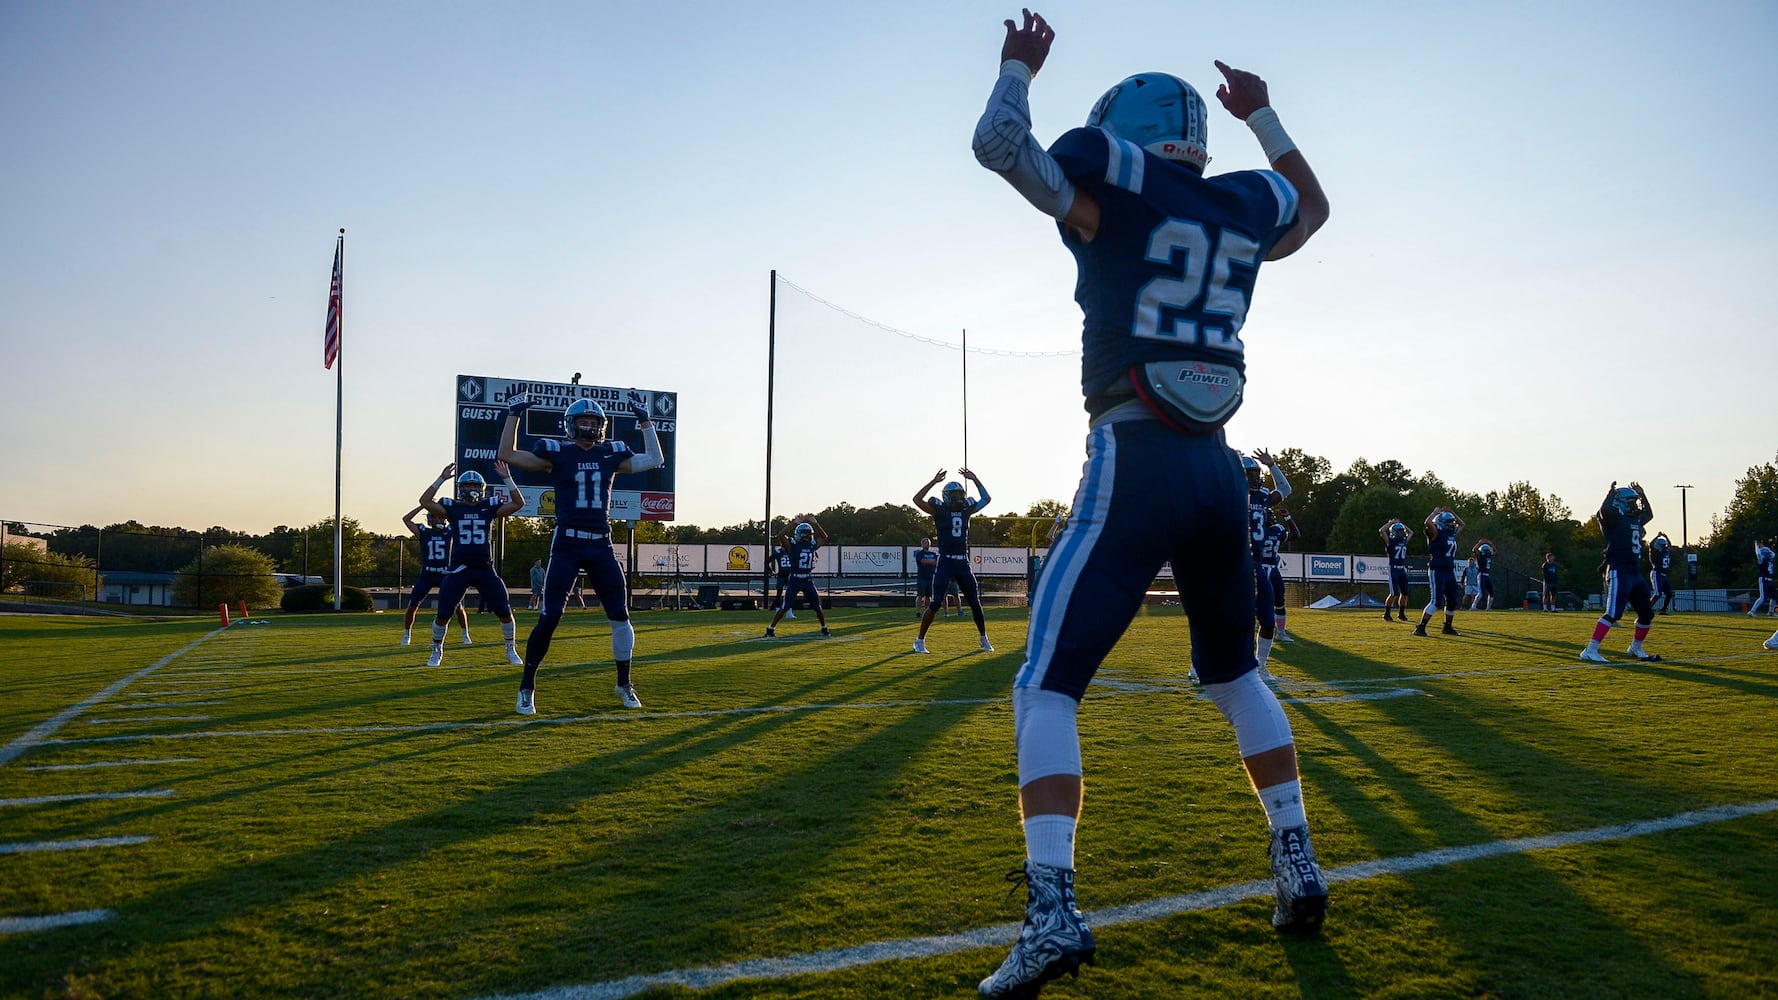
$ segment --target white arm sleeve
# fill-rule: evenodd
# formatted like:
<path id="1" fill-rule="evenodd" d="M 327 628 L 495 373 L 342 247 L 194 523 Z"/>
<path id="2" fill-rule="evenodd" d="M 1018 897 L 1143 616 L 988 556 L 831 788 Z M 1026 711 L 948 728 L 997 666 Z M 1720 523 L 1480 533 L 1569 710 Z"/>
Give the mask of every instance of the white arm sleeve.
<path id="1" fill-rule="evenodd" d="M 1291 487 L 1280 466 L 1274 464 L 1269 468 L 1276 487 L 1276 491 L 1281 499 L 1288 497 L 1291 491 Z"/>
<path id="2" fill-rule="evenodd" d="M 628 471 L 632 473 L 645 472 L 661 466 L 664 462 L 656 428 L 651 424 L 641 428 L 644 442 L 644 452 L 632 453 L 627 461 Z"/>
<path id="3" fill-rule="evenodd" d="M 978 163 L 999 174 L 1036 208 L 1059 221 L 1066 216 L 1073 203 L 1075 191 L 1059 165 L 1037 141 L 1030 131 L 1031 122 L 1028 106 L 1028 89 L 1032 71 L 1018 60 L 1009 60 L 1004 65 L 975 131 L 973 147 Z"/>

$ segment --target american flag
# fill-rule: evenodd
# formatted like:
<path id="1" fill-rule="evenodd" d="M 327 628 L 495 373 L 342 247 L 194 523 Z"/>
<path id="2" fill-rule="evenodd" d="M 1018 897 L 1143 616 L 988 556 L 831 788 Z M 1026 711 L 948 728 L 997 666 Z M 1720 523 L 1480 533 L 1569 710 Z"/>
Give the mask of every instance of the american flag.
<path id="1" fill-rule="evenodd" d="M 342 305 L 342 270 L 343 236 L 337 241 L 328 305 L 324 343 L 324 367 L 330 369 L 339 356 L 340 350 L 340 328 Z"/>

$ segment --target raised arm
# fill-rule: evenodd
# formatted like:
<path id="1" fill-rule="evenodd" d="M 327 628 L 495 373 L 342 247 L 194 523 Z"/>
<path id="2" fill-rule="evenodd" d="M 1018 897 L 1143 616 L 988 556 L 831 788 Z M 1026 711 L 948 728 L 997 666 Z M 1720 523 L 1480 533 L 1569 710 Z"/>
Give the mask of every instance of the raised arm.
<path id="1" fill-rule="evenodd" d="M 815 534 L 817 542 L 823 545 L 827 543 L 829 535 L 814 516 L 810 515 L 807 519 Z"/>
<path id="2" fill-rule="evenodd" d="M 435 499 L 435 494 L 438 488 L 448 481 L 454 473 L 456 466 L 454 462 L 445 466 L 440 474 L 422 494 L 419 500 L 420 508 L 441 517 L 447 516 L 446 508 Z"/>
<path id="3" fill-rule="evenodd" d="M 987 506 L 991 499 L 989 492 L 977 475 L 967 468 L 960 468 L 958 472 L 975 485 L 979 493 L 979 497 L 971 513 L 978 512 Z"/>
<path id="4" fill-rule="evenodd" d="M 414 521 L 414 517 L 425 509 L 417 505 L 414 509 L 403 515 L 402 519 L 404 524 L 414 535 L 418 536 L 421 530 L 418 524 Z"/>
<path id="5" fill-rule="evenodd" d="M 508 413 L 501 434 L 497 458 L 510 466 L 528 471 L 540 472 L 549 471 L 552 467 L 550 462 L 529 452 L 518 450 L 518 426 L 523 412 L 536 404 L 526 393 L 509 400 L 507 407 Z"/>
<path id="6" fill-rule="evenodd" d="M 636 418 L 638 427 L 642 433 L 644 441 L 644 452 L 634 453 L 619 466 L 618 473 L 641 473 L 664 465 L 664 459 L 656 430 L 649 413 L 645 398 L 638 390 L 627 391 L 627 402 Z"/>
<path id="7" fill-rule="evenodd" d="M 1641 523 L 1645 524 L 1652 520 L 1652 508 L 1647 494 L 1643 487 L 1637 482 L 1633 481 L 1630 485 L 1636 491 L 1640 501 L 1641 509 Z"/>
<path id="8" fill-rule="evenodd" d="M 1231 114 L 1248 125 L 1259 141 L 1270 165 L 1296 188 L 1298 196 L 1298 221 L 1272 248 L 1265 259 L 1274 260 L 1286 257 L 1302 247 L 1326 222 L 1331 211 L 1328 200 L 1304 155 L 1285 131 L 1270 103 L 1266 82 L 1256 74 L 1232 68 L 1218 59 L 1215 64 L 1226 80 L 1218 87 L 1217 97 Z"/>
<path id="9" fill-rule="evenodd" d="M 1280 466 L 1273 455 L 1264 449 L 1255 449 L 1254 458 L 1267 466 L 1273 478 L 1279 500 L 1287 498 L 1291 491 L 1291 487 Z"/>
<path id="10" fill-rule="evenodd" d="M 494 512 L 494 517 L 503 517 L 517 512 L 525 507 L 525 499 L 520 488 L 513 479 L 510 464 L 496 459 L 495 470 L 502 478 L 507 491 L 507 498 Z"/>
<path id="11" fill-rule="evenodd" d="M 1066 177 L 1060 165 L 1032 135 L 1028 98 L 1029 85 L 1046 60 L 1056 34 L 1041 15 L 1024 10 L 1022 28 L 1009 19 L 1005 21 L 1006 35 L 1001 54 L 1001 73 L 976 128 L 972 146 L 979 164 L 999 174 L 1039 211 L 1076 229 L 1087 242 L 1096 235 L 1100 215 L 1098 203 L 1091 195 L 1076 188 Z"/>
<path id="12" fill-rule="evenodd" d="M 935 515 L 938 508 L 928 500 L 929 491 L 943 479 L 946 474 L 947 470 L 941 467 L 925 485 L 918 489 L 912 498 L 913 506 L 929 515 Z"/>

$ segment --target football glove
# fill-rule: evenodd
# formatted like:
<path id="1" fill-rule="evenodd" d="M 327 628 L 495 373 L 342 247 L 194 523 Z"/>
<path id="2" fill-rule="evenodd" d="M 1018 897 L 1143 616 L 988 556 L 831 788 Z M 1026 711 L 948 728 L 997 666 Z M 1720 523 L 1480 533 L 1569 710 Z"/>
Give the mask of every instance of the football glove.
<path id="1" fill-rule="evenodd" d="M 649 421 L 649 416 L 646 398 L 640 391 L 632 389 L 627 391 L 626 398 L 629 407 L 640 423 L 645 423 Z"/>
<path id="2" fill-rule="evenodd" d="M 537 404 L 527 392 L 510 398 L 507 404 L 507 412 L 512 415 L 518 415 Z"/>

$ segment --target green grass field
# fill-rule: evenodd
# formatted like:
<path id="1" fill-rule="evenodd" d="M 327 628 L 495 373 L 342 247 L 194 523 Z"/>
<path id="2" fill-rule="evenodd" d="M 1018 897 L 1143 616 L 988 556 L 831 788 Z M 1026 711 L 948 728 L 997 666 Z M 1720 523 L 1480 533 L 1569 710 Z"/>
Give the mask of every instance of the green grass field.
<path id="1" fill-rule="evenodd" d="M 398 616 L 281 617 L 216 632 L 213 624 L 0 616 L 0 995 L 7 997 L 308 997 L 679 996 L 756 997 L 964 997 L 1000 960 L 1023 906 L 1001 877 L 1022 859 L 1008 686 L 1023 649 L 1023 610 L 990 613 L 997 654 L 978 653 L 969 623 L 939 619 L 926 658 L 910 655 L 911 611 L 838 611 L 825 642 L 807 613 L 760 642 L 763 613 L 645 613 L 636 618 L 640 712 L 618 707 L 602 617 L 571 611 L 540 677 L 536 717 L 512 713 L 518 670 L 505 664 L 492 618 L 472 616 L 473 647 L 448 639 L 443 667 L 425 668 L 424 627 L 400 649 Z M 1666 663 L 1627 662 L 1628 629 L 1613 631 L 1608 668 L 1577 662 L 1592 616 L 1460 612 L 1461 637 L 1418 638 L 1368 612 L 1297 612 L 1272 665 L 1298 740 L 1311 824 L 1335 893 L 1324 935 L 1307 941 L 1277 937 L 1249 884 L 1268 877 L 1264 815 L 1244 781 L 1230 728 L 1185 680 L 1186 624 L 1174 609 L 1137 619 L 1081 709 L 1088 796 L 1078 844 L 1081 902 L 1099 932 L 1099 965 L 1045 990 L 1045 997 L 1746 997 L 1778 994 L 1778 654 L 1761 651 L 1771 621 L 1695 614 L 1661 618 L 1648 644 Z M 48 918 L 89 911 L 98 922 L 52 926 Z"/>

